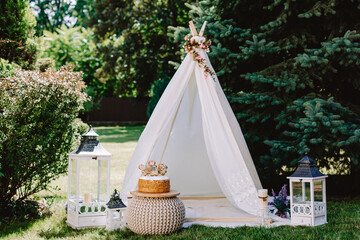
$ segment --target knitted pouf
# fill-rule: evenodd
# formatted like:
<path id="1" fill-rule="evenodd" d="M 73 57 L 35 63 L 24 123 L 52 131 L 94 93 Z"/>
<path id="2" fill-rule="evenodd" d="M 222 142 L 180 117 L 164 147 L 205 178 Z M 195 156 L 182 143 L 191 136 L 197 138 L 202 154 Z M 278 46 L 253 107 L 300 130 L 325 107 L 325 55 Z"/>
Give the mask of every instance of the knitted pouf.
<path id="1" fill-rule="evenodd" d="M 185 208 L 183 202 L 179 198 L 175 197 L 146 197 L 134 196 L 129 202 L 127 209 L 126 217 L 126 221 L 129 229 L 138 234 L 149 234 L 153 235 L 158 234 L 169 234 L 174 232 L 180 229 L 184 223 L 185 213 Z"/>

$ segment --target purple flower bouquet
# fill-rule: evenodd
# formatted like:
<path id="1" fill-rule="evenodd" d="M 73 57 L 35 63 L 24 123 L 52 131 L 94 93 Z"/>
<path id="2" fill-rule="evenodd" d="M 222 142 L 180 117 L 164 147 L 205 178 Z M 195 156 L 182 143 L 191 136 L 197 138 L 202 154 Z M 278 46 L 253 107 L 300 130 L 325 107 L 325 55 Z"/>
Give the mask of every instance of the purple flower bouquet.
<path id="1" fill-rule="evenodd" d="M 277 197 L 273 189 L 272 191 L 273 199 L 273 201 L 268 203 L 269 206 L 273 206 L 273 208 L 269 210 L 276 215 L 282 217 L 282 218 L 286 218 L 287 217 L 287 213 L 290 214 L 290 203 L 287 195 L 286 184 L 284 184 L 279 193 Z"/>

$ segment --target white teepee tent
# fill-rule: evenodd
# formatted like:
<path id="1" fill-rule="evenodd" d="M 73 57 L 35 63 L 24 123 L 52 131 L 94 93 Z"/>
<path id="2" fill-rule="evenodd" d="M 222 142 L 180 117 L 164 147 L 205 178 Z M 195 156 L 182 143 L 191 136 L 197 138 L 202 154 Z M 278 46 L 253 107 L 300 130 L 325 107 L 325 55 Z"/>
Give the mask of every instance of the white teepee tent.
<path id="1" fill-rule="evenodd" d="M 168 167 L 168 173 L 171 183 L 171 188 L 180 191 L 182 196 L 210 196 L 215 199 L 219 196 L 226 196 L 233 206 L 252 214 L 257 214 L 257 189 L 261 189 L 261 184 L 243 135 L 238 123 L 215 74 L 210 74 L 214 71 L 211 65 L 204 46 L 205 39 L 202 35 L 206 21 L 198 36 L 194 27 L 190 24 L 193 36 L 188 42 L 199 46 L 188 54 L 175 74 L 166 89 L 152 114 L 150 119 L 140 138 L 127 169 L 122 189 L 122 199 L 126 200 L 130 191 L 137 189 L 138 178 L 142 175 L 137 166 L 151 160 L 165 163 Z M 206 204 L 200 204 L 202 211 L 206 212 Z M 186 218 L 195 216 L 188 216 L 188 209 Z"/>

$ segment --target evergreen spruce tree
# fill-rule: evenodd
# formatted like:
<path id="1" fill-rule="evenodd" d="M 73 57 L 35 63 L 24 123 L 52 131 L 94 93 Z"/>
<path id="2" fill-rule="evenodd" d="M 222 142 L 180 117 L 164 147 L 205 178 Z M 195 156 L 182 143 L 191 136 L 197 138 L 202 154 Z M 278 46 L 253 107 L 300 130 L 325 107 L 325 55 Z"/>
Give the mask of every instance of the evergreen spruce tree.
<path id="1" fill-rule="evenodd" d="M 360 1 L 313 1 L 287 0 L 268 1 L 268 6 L 261 2 L 243 0 L 227 1 L 211 1 L 205 0 L 191 6 L 191 13 L 199 28 L 204 20 L 209 21 L 206 32 L 208 37 L 214 42 L 209 55 L 221 82 L 232 105 L 243 131 L 260 176 L 265 180 L 281 174 L 287 174 L 297 166 L 297 161 L 306 154 L 317 160 L 320 167 L 333 168 L 335 173 L 350 173 L 355 174 L 359 172 L 360 144 L 360 101 L 358 97 L 360 92 L 360 36 L 355 32 L 360 26 L 357 18 L 360 14 Z M 174 39 L 180 43 L 188 31 L 184 28 L 173 28 Z"/>

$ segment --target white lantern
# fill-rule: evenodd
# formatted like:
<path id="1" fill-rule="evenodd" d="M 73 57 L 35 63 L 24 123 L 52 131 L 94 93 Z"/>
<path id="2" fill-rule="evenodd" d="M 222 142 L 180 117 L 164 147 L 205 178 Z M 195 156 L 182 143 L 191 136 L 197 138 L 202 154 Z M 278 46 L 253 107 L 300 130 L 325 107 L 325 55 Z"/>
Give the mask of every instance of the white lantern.
<path id="1" fill-rule="evenodd" d="M 107 209 L 107 213 L 106 230 L 111 231 L 118 229 L 124 229 L 126 226 L 126 221 L 125 217 L 126 212 L 126 208 L 125 204 L 121 201 L 120 196 L 117 192 L 116 188 L 114 192 L 114 193 L 107 204 L 108 208 Z"/>
<path id="2" fill-rule="evenodd" d="M 99 135 L 90 127 L 87 133 L 83 134 L 81 143 L 78 149 L 68 154 L 69 158 L 68 177 L 68 189 L 67 212 L 67 224 L 74 228 L 99 227 L 106 227 L 106 204 L 109 199 L 110 171 L 110 160 L 111 154 L 105 150 L 97 139 Z"/>
<path id="3" fill-rule="evenodd" d="M 327 223 L 326 192 L 326 182 L 325 180 L 327 176 L 321 173 L 316 167 L 313 160 L 307 156 L 299 161 L 299 165 L 295 172 L 290 176 L 288 178 L 290 182 L 290 197 L 291 219 L 291 224 L 296 225 L 304 225 L 315 226 L 325 224 Z"/>
<path id="4" fill-rule="evenodd" d="M 126 208 L 108 208 L 107 211 L 107 215 L 106 230 L 111 231 L 118 229 L 124 229 L 126 226 L 126 222 L 125 218 Z"/>

